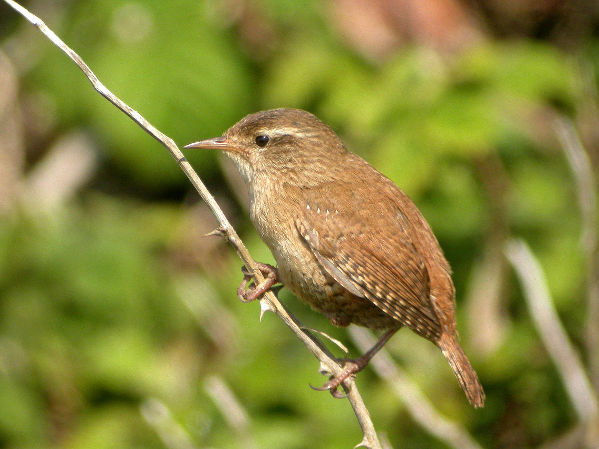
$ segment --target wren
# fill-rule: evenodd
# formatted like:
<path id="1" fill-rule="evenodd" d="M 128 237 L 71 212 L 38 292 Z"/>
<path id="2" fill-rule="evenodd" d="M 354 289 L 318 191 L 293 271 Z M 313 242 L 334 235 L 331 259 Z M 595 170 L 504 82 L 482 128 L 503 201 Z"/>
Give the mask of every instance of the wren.
<path id="1" fill-rule="evenodd" d="M 332 379 L 323 386 L 336 395 L 337 389 L 347 377 L 362 369 L 377 351 L 400 327 L 405 326 L 437 345 L 449 363 L 469 401 L 475 407 L 483 407 L 485 395 L 476 373 L 458 342 L 455 312 L 455 293 L 450 267 L 431 228 L 413 202 L 390 180 L 354 153 L 348 151 L 336 133 L 312 114 L 299 109 L 275 109 L 248 115 L 219 137 L 192 143 L 184 148 L 219 149 L 232 159 L 248 187 L 251 220 L 277 262 L 277 269 L 261 264 L 268 280 L 253 292 L 247 291 L 246 299 L 254 299 L 279 280 L 300 299 L 322 313 L 336 326 L 358 325 L 386 331 L 374 347 L 360 358 L 346 363 L 343 375 Z"/>

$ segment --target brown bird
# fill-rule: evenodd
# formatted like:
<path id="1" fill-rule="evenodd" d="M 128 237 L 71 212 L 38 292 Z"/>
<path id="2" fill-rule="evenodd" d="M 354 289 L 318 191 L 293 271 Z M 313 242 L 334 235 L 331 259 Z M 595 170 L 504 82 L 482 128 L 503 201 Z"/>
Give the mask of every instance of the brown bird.
<path id="1" fill-rule="evenodd" d="M 432 230 L 413 202 L 391 181 L 354 153 L 348 151 L 336 133 L 309 112 L 295 109 L 275 109 L 248 115 L 219 137 L 192 143 L 184 148 L 220 149 L 233 160 L 249 189 L 251 219 L 262 238 L 274 255 L 279 270 L 262 264 L 267 281 L 255 289 L 241 292 L 246 299 L 255 299 L 279 280 L 303 301 L 322 313 L 336 326 L 358 325 L 386 331 L 374 347 L 360 358 L 346 363 L 344 373 L 323 386 L 337 396 L 339 385 L 349 376 L 362 369 L 377 351 L 400 327 L 405 326 L 437 345 L 446 357 L 470 403 L 476 408 L 484 405 L 485 394 L 476 374 L 457 340 L 455 309 L 455 291 L 451 277 L 451 269 Z"/>

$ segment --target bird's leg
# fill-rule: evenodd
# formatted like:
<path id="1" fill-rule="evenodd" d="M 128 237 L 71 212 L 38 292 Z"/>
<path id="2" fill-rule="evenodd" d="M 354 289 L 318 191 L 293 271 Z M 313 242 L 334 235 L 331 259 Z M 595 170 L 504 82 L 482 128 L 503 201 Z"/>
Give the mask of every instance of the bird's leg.
<path id="1" fill-rule="evenodd" d="M 247 289 L 247 285 L 252 279 L 253 274 L 243 265 L 242 270 L 244 277 L 237 290 L 237 293 L 240 300 L 244 302 L 250 302 L 258 298 L 267 291 L 272 288 L 273 285 L 280 282 L 277 269 L 271 265 L 262 263 L 257 263 L 257 266 L 264 276 L 266 278 L 259 284 Z"/>
<path id="2" fill-rule="evenodd" d="M 386 331 L 375 344 L 375 345 L 360 357 L 352 360 L 346 360 L 342 372 L 332 378 L 321 387 L 315 387 L 311 386 L 314 390 L 323 391 L 327 390 L 336 398 L 344 398 L 345 396 L 338 389 L 346 379 L 360 371 L 365 367 L 374 356 L 399 329 L 398 327 Z"/>

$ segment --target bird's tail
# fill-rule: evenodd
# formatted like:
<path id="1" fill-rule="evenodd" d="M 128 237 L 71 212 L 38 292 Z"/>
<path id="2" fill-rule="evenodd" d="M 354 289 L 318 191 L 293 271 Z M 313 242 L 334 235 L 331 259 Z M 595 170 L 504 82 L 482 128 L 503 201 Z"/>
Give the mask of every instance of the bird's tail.
<path id="1" fill-rule="evenodd" d="M 482 386 L 475 371 L 472 367 L 466 355 L 453 335 L 445 332 L 437 342 L 437 344 L 442 351 L 445 357 L 449 363 L 459 383 L 471 405 L 476 408 L 483 407 L 485 399 L 485 394 Z"/>

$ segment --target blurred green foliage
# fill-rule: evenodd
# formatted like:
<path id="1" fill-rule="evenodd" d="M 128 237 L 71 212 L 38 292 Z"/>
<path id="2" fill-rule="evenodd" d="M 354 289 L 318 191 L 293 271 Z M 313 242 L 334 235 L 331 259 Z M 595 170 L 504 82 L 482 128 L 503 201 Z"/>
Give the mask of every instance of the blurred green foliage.
<path id="1" fill-rule="evenodd" d="M 310 109 L 340 133 L 348 145 L 401 186 L 416 202 L 433 227 L 454 269 L 463 342 L 487 389 L 488 405 L 482 412 L 470 410 L 438 351 L 429 343 L 403 330 L 387 346 L 438 409 L 468 429 L 484 447 L 532 447 L 557 437 L 576 423 L 575 413 L 527 311 L 517 283 L 507 272 L 502 279 L 501 318 L 507 321 L 492 350 L 476 350 L 477 334 L 486 324 L 473 325 L 465 299 L 475 268 L 511 234 L 527 238 L 543 266 L 554 301 L 570 337 L 584 355 L 586 264 L 575 183 L 554 132 L 555 118 L 562 113 L 584 131 L 598 124 L 596 98 L 587 94 L 597 88 L 599 35 L 597 26 L 567 51 L 548 39 L 484 37 L 460 52 L 444 53 L 425 45 L 401 45 L 382 60 L 370 60 L 345 41 L 318 0 L 240 2 L 82 1 L 31 4 L 48 16 L 48 25 L 80 54 L 106 86 L 180 144 L 217 135 L 253 110 L 284 106 Z M 20 68 L 19 102 L 28 146 L 23 181 L 57 138 L 73 129 L 85 129 L 94 139 L 99 160 L 95 172 L 73 199 L 49 210 L 17 204 L 0 217 L 0 448 L 180 448 L 185 447 L 350 448 L 362 438 L 349 405 L 307 388 L 322 382 L 314 358 L 269 314 L 259 323 L 257 304 L 241 305 L 235 298 L 240 262 L 223 242 L 199 237 L 216 223 L 196 201 L 187 181 L 167 152 L 92 90 L 87 80 L 68 59 L 3 4 L 2 21 L 11 25 L 0 36 L 0 50 L 10 55 L 17 44 L 28 50 L 31 60 Z M 367 369 L 357 380 L 377 428 L 398 448 L 442 448 L 446 445 L 416 425 L 390 387 Z M 189 157 L 235 221 L 256 260 L 273 260 L 250 227 L 245 212 L 221 174 L 215 154 L 189 153 Z M 283 291 L 281 297 L 307 326 L 320 329 L 349 344 L 349 337 Z M 216 402 L 209 392 L 213 376 L 226 382 L 250 420 L 230 423 L 233 405 Z M 598 160 L 591 132 L 581 136 Z"/>

